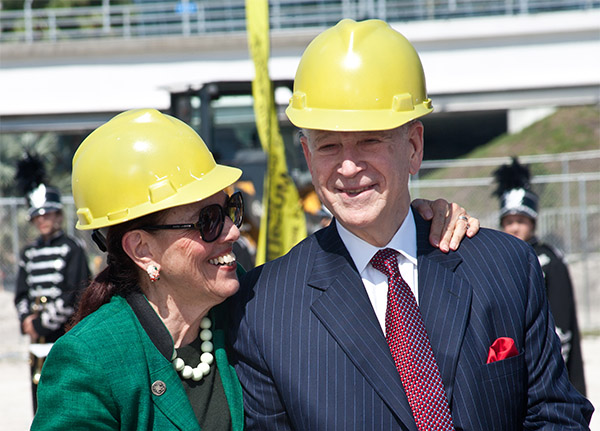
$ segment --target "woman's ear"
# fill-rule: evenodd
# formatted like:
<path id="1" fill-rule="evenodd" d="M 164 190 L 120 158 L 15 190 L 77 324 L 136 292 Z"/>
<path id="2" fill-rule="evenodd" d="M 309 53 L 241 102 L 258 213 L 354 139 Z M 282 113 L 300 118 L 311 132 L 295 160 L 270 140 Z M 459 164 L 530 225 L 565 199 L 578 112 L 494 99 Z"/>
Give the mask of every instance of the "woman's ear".
<path id="1" fill-rule="evenodd" d="M 137 266 L 145 271 L 149 264 L 156 264 L 150 242 L 149 234 L 141 230 L 132 230 L 125 233 L 122 238 L 122 247 L 125 252 Z"/>

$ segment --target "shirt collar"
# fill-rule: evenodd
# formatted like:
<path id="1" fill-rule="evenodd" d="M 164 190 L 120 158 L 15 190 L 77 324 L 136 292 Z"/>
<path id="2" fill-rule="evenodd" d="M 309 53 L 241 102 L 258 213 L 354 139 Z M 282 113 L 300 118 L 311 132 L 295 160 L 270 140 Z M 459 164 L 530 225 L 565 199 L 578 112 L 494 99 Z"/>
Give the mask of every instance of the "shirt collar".
<path id="1" fill-rule="evenodd" d="M 396 250 L 412 263 L 417 266 L 417 252 L 416 227 L 411 207 L 408 213 L 402 224 L 389 243 L 381 248 L 391 248 Z M 348 251 L 359 273 L 362 273 L 367 266 L 374 255 L 380 248 L 374 246 L 358 237 L 345 228 L 338 222 L 336 226 L 341 239 Z"/>

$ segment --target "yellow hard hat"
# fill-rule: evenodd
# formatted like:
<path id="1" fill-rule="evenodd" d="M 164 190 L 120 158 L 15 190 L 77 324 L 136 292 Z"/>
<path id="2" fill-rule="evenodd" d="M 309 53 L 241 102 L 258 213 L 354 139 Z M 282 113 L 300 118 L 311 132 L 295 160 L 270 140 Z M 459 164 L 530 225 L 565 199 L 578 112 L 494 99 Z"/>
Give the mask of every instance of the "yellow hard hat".
<path id="1" fill-rule="evenodd" d="M 153 109 L 140 109 L 123 112 L 95 130 L 80 145 L 73 158 L 72 189 L 78 217 L 77 228 L 83 230 L 95 229 L 111 226 L 161 210 L 202 200 L 224 189 L 235 182 L 241 175 L 241 170 L 217 164 L 204 142 L 193 129 L 182 121 Z"/>
<path id="2" fill-rule="evenodd" d="M 392 129 L 433 111 L 431 100 L 427 98 L 424 73 L 418 54 L 408 40 L 382 20 L 370 20 L 359 22 L 345 19 L 315 38 L 309 45 L 302 56 L 295 76 L 294 89 L 286 114 L 294 125 L 301 128 L 337 131 L 360 131 Z"/>

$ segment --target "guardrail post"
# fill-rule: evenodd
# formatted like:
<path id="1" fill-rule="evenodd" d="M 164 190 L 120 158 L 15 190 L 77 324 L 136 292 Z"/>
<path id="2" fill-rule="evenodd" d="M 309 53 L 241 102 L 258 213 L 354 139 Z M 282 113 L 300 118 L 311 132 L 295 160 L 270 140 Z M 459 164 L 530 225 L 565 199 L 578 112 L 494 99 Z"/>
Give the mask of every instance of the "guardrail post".
<path id="1" fill-rule="evenodd" d="M 271 21 L 272 19 L 271 28 L 274 29 L 280 29 L 281 27 L 281 15 L 280 2 L 277 0 L 273 0 L 272 5 L 270 9 L 271 13 Z"/>
<path id="2" fill-rule="evenodd" d="M 13 256 L 15 256 L 14 271 L 15 274 L 18 274 L 19 268 L 20 253 L 19 236 L 18 222 L 17 211 L 18 201 L 15 199 L 10 201 L 10 209 L 12 224 L 12 244 Z"/>
<path id="3" fill-rule="evenodd" d="M 520 0 L 519 3 L 519 10 L 520 14 L 526 14 L 529 12 L 528 7 L 528 0 Z"/>
<path id="4" fill-rule="evenodd" d="M 457 4 L 456 0 L 448 0 L 448 10 L 451 12 L 455 12 L 457 8 Z"/>
<path id="5" fill-rule="evenodd" d="M 123 37 L 129 39 L 131 36 L 131 15 L 130 8 L 126 8 L 123 12 Z"/>
<path id="6" fill-rule="evenodd" d="M 55 42 L 57 39 L 56 15 L 53 10 L 49 10 L 48 15 L 48 25 L 49 37 L 50 41 Z"/>
<path id="7" fill-rule="evenodd" d="M 351 4 L 349 0 L 342 0 L 342 13 L 345 18 L 347 18 L 356 19 L 355 12 L 355 11 Z"/>
<path id="8" fill-rule="evenodd" d="M 579 200 L 579 217 L 580 221 L 579 226 L 582 255 L 582 259 L 584 267 L 583 274 L 584 281 L 583 281 L 585 301 L 586 326 L 591 327 L 591 311 L 590 304 L 591 302 L 589 272 L 590 274 L 589 257 L 589 243 L 588 230 L 587 207 L 586 182 L 585 178 L 579 176 L 578 180 Z"/>
<path id="9" fill-rule="evenodd" d="M 110 33 L 111 28 L 110 11 L 110 0 L 103 0 L 102 3 L 102 13 L 103 29 L 103 33 L 107 34 Z"/>
<path id="10" fill-rule="evenodd" d="M 378 3 L 377 7 L 378 13 L 379 18 L 385 21 L 387 21 L 387 15 L 386 0 L 379 0 Z"/>
<path id="11" fill-rule="evenodd" d="M 190 36 L 190 5 L 189 0 L 181 0 L 180 6 L 178 5 L 178 9 L 180 7 L 181 17 L 182 21 L 182 32 L 184 36 Z"/>
<path id="12" fill-rule="evenodd" d="M 433 0 L 426 0 L 426 15 L 427 19 L 431 20 L 434 19 L 435 15 L 435 1 Z"/>
<path id="13" fill-rule="evenodd" d="M 206 23 L 205 8 L 204 3 L 200 3 L 198 6 L 197 17 L 197 28 L 198 34 L 202 34 L 206 32 Z"/>
<path id="14" fill-rule="evenodd" d="M 565 239 L 566 243 L 565 245 L 567 253 L 572 253 L 573 249 L 572 244 L 572 218 L 571 211 L 567 211 L 566 216 L 566 223 L 567 235 L 565 235 Z M 563 208 L 571 208 L 570 186 L 569 182 L 565 181 L 562 185 L 563 191 Z M 565 176 L 569 174 L 569 162 L 567 158 L 563 156 L 561 159 L 562 173 Z"/>
<path id="15" fill-rule="evenodd" d="M 33 0 L 25 0 L 24 5 L 25 32 L 25 38 L 26 42 L 31 43 L 33 42 L 33 25 L 32 6 Z"/>

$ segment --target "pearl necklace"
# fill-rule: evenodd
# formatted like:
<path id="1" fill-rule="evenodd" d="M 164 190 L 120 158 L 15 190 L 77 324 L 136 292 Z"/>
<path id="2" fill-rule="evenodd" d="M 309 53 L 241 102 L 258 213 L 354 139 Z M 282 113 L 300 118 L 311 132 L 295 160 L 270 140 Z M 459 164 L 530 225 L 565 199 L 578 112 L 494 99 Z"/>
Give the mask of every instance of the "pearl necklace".
<path id="1" fill-rule="evenodd" d="M 202 353 L 200 357 L 200 363 L 194 368 L 186 364 L 182 358 L 177 357 L 177 353 L 174 349 L 173 355 L 171 360 L 176 371 L 180 373 L 181 377 L 185 379 L 191 379 L 195 381 L 199 381 L 210 372 L 210 366 L 213 362 L 214 358 L 212 353 L 213 349 L 213 344 L 210 340 L 212 339 L 212 332 L 210 329 L 212 322 L 208 317 L 204 317 L 200 324 L 200 338 L 202 341 L 201 347 Z"/>

